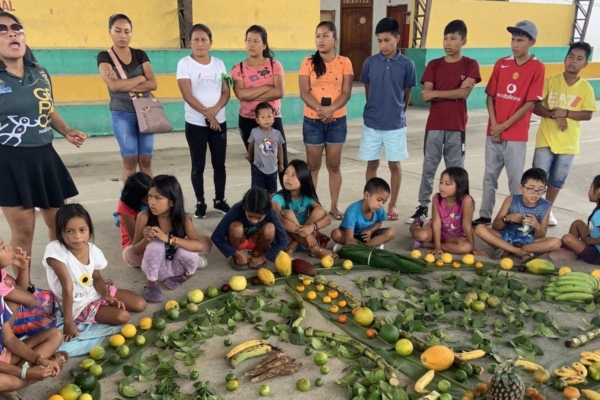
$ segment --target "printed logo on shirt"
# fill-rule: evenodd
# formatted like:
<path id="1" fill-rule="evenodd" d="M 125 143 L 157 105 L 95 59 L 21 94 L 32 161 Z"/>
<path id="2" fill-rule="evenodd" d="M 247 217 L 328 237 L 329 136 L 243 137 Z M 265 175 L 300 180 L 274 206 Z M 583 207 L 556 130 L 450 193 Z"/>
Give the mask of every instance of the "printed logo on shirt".
<path id="1" fill-rule="evenodd" d="M 520 76 L 518 72 L 514 72 L 512 76 L 513 81 L 514 80 L 517 80 L 519 77 Z"/>
<path id="2" fill-rule="evenodd" d="M 6 86 L 4 81 L 0 80 L 0 94 L 8 93 L 12 93 L 12 88 L 8 86 Z"/>
<path id="3" fill-rule="evenodd" d="M 501 68 L 505 69 L 503 68 L 507 68 L 510 66 L 508 65 L 501 65 Z"/>
<path id="4" fill-rule="evenodd" d="M 568 107 L 574 109 L 581 103 L 582 99 L 581 97 L 573 95 L 567 95 L 563 93 L 551 92 L 548 96 L 548 104 L 554 107 L 564 108 Z"/>
<path id="5" fill-rule="evenodd" d="M 221 79 L 220 75 L 216 73 L 211 75 L 204 75 L 201 73 L 199 73 L 197 78 L 197 82 L 200 83 L 221 83 Z"/>
<path id="6" fill-rule="evenodd" d="M 276 156 L 277 150 L 277 145 L 273 139 L 269 138 L 264 138 L 262 142 L 261 144 L 260 142 L 259 148 L 264 156 Z"/>
<path id="7" fill-rule="evenodd" d="M 497 93 L 496 97 L 501 98 L 508 100 L 520 102 L 521 98 L 513 95 L 517 90 L 518 89 L 516 84 L 512 83 L 511 83 L 507 85 L 506 90 L 507 93 Z"/>

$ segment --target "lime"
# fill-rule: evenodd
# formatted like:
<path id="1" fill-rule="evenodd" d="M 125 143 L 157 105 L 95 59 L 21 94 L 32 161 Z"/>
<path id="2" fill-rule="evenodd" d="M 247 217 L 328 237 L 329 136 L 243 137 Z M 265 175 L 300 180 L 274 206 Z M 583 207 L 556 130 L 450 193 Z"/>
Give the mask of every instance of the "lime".
<path id="1" fill-rule="evenodd" d="M 308 356 L 312 355 L 313 351 L 314 350 L 310 347 L 306 347 L 304 352 L 306 356 Z"/>
<path id="2" fill-rule="evenodd" d="M 237 380 L 231 380 L 226 383 L 226 389 L 229 391 L 233 391 L 237 390 L 237 389 L 239 385 Z"/>
<path id="3" fill-rule="evenodd" d="M 129 354 L 129 347 L 126 345 L 122 345 L 117 348 L 116 353 L 119 357 L 124 358 L 128 356 Z"/>
<path id="4" fill-rule="evenodd" d="M 467 363 L 462 363 L 459 368 L 461 370 L 467 373 L 468 376 L 472 375 L 474 371 L 473 372 L 473 367 L 471 364 Z"/>
<path id="5" fill-rule="evenodd" d="M 265 339 L 269 339 L 270 335 L 269 332 L 263 332 L 262 337 L 262 339 L 267 340 Z"/>
<path id="6" fill-rule="evenodd" d="M 261 385 L 259 388 L 259 395 L 262 396 L 268 396 L 270 392 L 270 389 L 268 385 Z"/>
<path id="7" fill-rule="evenodd" d="M 232 381 L 233 380 L 237 380 L 237 378 L 235 374 L 233 373 L 228 373 L 225 378 L 226 382 Z"/>
<path id="8" fill-rule="evenodd" d="M 188 313 L 193 314 L 197 313 L 199 310 L 198 305 L 195 303 L 192 302 L 187 304 L 186 309 Z"/>
<path id="9" fill-rule="evenodd" d="M 217 288 L 213 286 L 209 286 L 206 290 L 206 294 L 208 298 L 214 298 L 218 296 L 218 290 Z"/>
<path id="10" fill-rule="evenodd" d="M 302 378 L 297 381 L 296 386 L 297 390 L 301 391 L 302 392 L 306 392 L 310 390 L 311 388 L 311 384 L 309 380 L 305 378 Z"/>
<path id="11" fill-rule="evenodd" d="M 75 379 L 75 385 L 80 388 L 84 392 L 89 392 L 95 388 L 98 382 L 95 376 L 88 372 L 85 372 L 78 375 Z"/>
<path id="12" fill-rule="evenodd" d="M 485 302 L 479 300 L 477 301 L 472 302 L 470 309 L 471 308 L 473 311 L 477 312 L 481 312 L 485 310 Z"/>
<path id="13" fill-rule="evenodd" d="M 121 359 L 117 354 L 112 354 L 109 358 L 109 362 L 112 364 L 116 364 L 114 365 L 121 363 Z"/>
<path id="14" fill-rule="evenodd" d="M 144 345 L 146 341 L 145 337 L 141 335 L 137 335 L 134 339 L 134 341 L 135 345 L 139 346 L 143 346 Z"/>
<path id="15" fill-rule="evenodd" d="M 328 357 L 326 353 L 319 352 L 314 355 L 314 361 L 316 365 L 322 366 L 326 364 L 328 360 Z"/>
<path id="16" fill-rule="evenodd" d="M 182 298 L 178 300 L 179 307 L 182 308 L 182 309 L 186 307 L 188 303 L 188 299 L 186 298 Z"/>
<path id="17" fill-rule="evenodd" d="M 451 400 L 453 399 L 451 395 L 447 393 L 443 393 L 439 398 L 439 400 Z"/>
<path id="18" fill-rule="evenodd" d="M 438 388 L 440 392 L 445 393 L 446 393 L 450 390 L 451 386 L 451 384 L 449 381 L 445 380 L 441 380 L 438 384 Z"/>
<path id="19" fill-rule="evenodd" d="M 324 366 L 321 366 L 320 370 L 321 374 L 325 375 L 329 374 L 330 370 L 330 368 L 326 365 L 322 365 Z"/>
<path id="20" fill-rule="evenodd" d="M 167 315 L 169 319 L 174 320 L 178 318 L 179 316 L 179 309 L 175 308 L 173 308 L 168 311 Z"/>
<path id="21" fill-rule="evenodd" d="M 379 337 L 380 337 L 384 340 L 389 343 L 395 343 L 398 341 L 399 337 L 399 332 L 398 328 L 393 325 L 388 324 L 381 326 L 379 333 Z"/>
<path id="22" fill-rule="evenodd" d="M 396 352 L 400 355 L 405 357 L 410 355 L 413 351 L 413 345 L 411 341 L 407 339 L 401 339 L 396 342 L 395 347 Z"/>
<path id="23" fill-rule="evenodd" d="M 157 330 L 163 330 L 166 326 L 166 321 L 162 318 L 158 318 L 154 319 L 152 327 Z"/>
<path id="24" fill-rule="evenodd" d="M 192 380 L 197 380 L 199 377 L 199 371 L 195 370 L 192 370 L 189 375 L 189 379 Z"/>
<path id="25" fill-rule="evenodd" d="M 455 374 L 455 380 L 460 383 L 465 382 L 468 378 L 468 374 L 463 370 L 458 370 Z"/>
<path id="26" fill-rule="evenodd" d="M 315 381 L 315 385 L 316 387 L 320 387 L 323 386 L 324 382 L 322 378 L 317 378 Z"/>
<path id="27" fill-rule="evenodd" d="M 228 338 L 224 340 L 224 345 L 228 347 L 232 345 L 232 340 Z"/>
<path id="28" fill-rule="evenodd" d="M 95 360 L 91 359 L 85 359 L 80 365 L 81 368 L 86 371 L 90 369 L 91 366 L 96 364 Z"/>
<path id="29" fill-rule="evenodd" d="M 102 374 L 103 370 L 101 365 L 96 365 L 98 364 L 91 366 L 89 370 L 89 373 L 96 377 L 100 376 Z"/>

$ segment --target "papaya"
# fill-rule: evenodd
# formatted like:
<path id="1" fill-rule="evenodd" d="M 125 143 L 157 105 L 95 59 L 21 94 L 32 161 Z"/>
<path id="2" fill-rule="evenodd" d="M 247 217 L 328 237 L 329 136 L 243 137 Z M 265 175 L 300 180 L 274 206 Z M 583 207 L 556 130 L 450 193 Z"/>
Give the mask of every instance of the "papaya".
<path id="1" fill-rule="evenodd" d="M 454 354 L 452 350 L 445 346 L 439 345 L 435 345 L 437 346 L 432 346 L 425 350 L 421 355 L 421 362 L 425 368 L 439 372 L 444 371 L 450 368 L 454 361 Z"/>
<path id="2" fill-rule="evenodd" d="M 275 279 L 274 275 L 269 269 L 265 268 L 260 268 L 258 271 L 258 277 L 263 284 L 269 286 L 273 285 L 275 281 Z"/>
<path id="3" fill-rule="evenodd" d="M 288 253 L 284 251 L 280 251 L 277 255 L 275 259 L 275 267 L 277 271 L 281 276 L 286 277 L 290 276 L 292 273 L 292 262 L 291 258 Z"/>
<path id="4" fill-rule="evenodd" d="M 553 263 L 549 261 L 541 259 L 535 259 L 526 263 L 525 266 L 530 272 L 535 274 L 542 275 L 550 274 L 554 273 L 555 267 Z"/>

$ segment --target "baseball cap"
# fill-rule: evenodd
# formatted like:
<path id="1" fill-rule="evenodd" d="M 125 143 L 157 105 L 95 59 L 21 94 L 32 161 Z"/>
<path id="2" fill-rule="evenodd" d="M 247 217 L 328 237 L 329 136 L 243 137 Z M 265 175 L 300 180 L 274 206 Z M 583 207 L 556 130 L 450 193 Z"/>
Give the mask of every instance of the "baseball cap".
<path id="1" fill-rule="evenodd" d="M 508 32 L 513 33 L 519 32 L 523 32 L 527 34 L 534 39 L 536 39 L 538 34 L 538 31 L 534 23 L 528 20 L 524 20 L 515 24 L 515 26 L 511 27 L 507 27 Z"/>

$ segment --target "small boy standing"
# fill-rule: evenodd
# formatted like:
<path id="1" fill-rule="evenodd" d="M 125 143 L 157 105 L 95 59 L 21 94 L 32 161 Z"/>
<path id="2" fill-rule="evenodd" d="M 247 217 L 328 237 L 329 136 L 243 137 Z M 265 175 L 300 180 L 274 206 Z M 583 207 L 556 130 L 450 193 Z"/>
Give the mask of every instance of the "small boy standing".
<path id="1" fill-rule="evenodd" d="M 579 153 L 579 143 L 581 131 L 581 121 L 591 120 L 593 114 L 596 110 L 595 96 L 594 91 L 590 83 L 578 76 L 582 69 L 586 67 L 591 53 L 591 46 L 584 42 L 572 43 L 564 60 L 565 69 L 563 73 L 546 78 L 544 85 L 542 102 L 538 102 L 535 107 L 534 113 L 542 118 L 537 134 L 533 166 L 545 170 L 548 174 L 548 188 L 546 196 L 546 200 L 553 204 L 565 182 L 574 160 L 574 156 Z M 557 226 L 557 220 L 551 212 L 549 220 L 549 226 Z"/>
<path id="2" fill-rule="evenodd" d="M 536 26 L 530 21 L 524 20 L 507 29 L 512 35 L 512 55 L 497 61 L 486 88 L 487 98 L 486 102 L 489 115 L 485 153 L 485 169 L 482 189 L 483 193 L 479 219 L 473 220 L 473 225 L 490 224 L 494 207 L 499 175 L 505 167 L 508 178 L 511 195 L 517 195 L 519 191 L 519 180 L 523 172 L 525 163 L 530 119 L 536 102 L 542 101 L 542 95 L 545 69 L 543 64 L 529 52 L 535 43 L 538 33 Z"/>
<path id="3" fill-rule="evenodd" d="M 261 102 L 255 107 L 256 121 L 260 126 L 253 129 L 248 140 L 249 145 L 247 152 L 246 159 L 252 163 L 251 180 L 251 187 L 264 189 L 270 194 L 277 193 L 277 173 L 283 171 L 283 148 L 282 146 L 285 141 L 279 131 L 272 128 L 274 121 L 274 109 L 268 102 Z"/>
<path id="4" fill-rule="evenodd" d="M 391 220 L 397 220 L 399 216 L 397 209 L 397 200 L 401 183 L 401 162 L 409 157 L 406 142 L 406 119 L 405 114 L 410 98 L 412 88 L 416 85 L 416 76 L 414 62 L 403 55 L 397 47 L 400 39 L 398 22 L 390 17 L 380 20 L 375 29 L 380 53 L 366 59 L 362 68 L 360 81 L 364 83 L 367 102 L 363 114 L 364 122 L 358 157 L 368 162 L 366 172 L 366 182 L 376 176 L 382 154 L 384 148 L 391 175 L 391 195 L 387 216 Z"/>
<path id="5" fill-rule="evenodd" d="M 502 259 L 508 252 L 520 257 L 521 263 L 526 263 L 532 259 L 537 258 L 539 254 L 551 252 L 560 249 L 562 244 L 560 238 L 546 237 L 549 216 L 551 211 L 552 204 L 543 198 L 546 191 L 547 175 L 545 171 L 539 168 L 530 168 L 522 176 L 519 188 L 520 194 L 507 197 L 496 217 L 491 228 L 480 224 L 475 227 L 475 235 L 490 245 L 500 250 L 493 257 Z"/>
<path id="6" fill-rule="evenodd" d="M 453 167 L 459 167 L 464 168 L 465 138 L 467 119 L 467 105 L 466 101 L 474 86 L 481 81 L 479 66 L 476 60 L 463 56 L 461 51 L 467 40 L 467 26 L 462 20 L 453 20 L 445 27 L 443 43 L 446 56 L 430 61 L 427 66 L 421 80 L 423 87 L 421 94 L 422 101 L 431 103 L 427 122 L 424 143 L 424 156 L 417 211 L 406 221 L 411 224 L 416 220 L 425 221 L 428 217 L 428 209 L 431 199 L 433 188 L 433 181 L 440 162 L 443 156 L 446 168 Z"/>
<path id="7" fill-rule="evenodd" d="M 386 181 L 380 178 L 376 177 L 370 179 L 366 184 L 364 190 L 364 198 L 352 204 L 347 208 L 341 224 L 339 228 L 333 230 L 331 234 L 332 239 L 337 243 L 332 251 L 336 252 L 340 249 L 342 245 L 361 242 L 371 247 L 378 247 L 382 249 L 384 244 L 394 239 L 396 235 L 394 228 L 382 228 L 382 222 L 386 220 L 386 214 L 383 207 L 390 195 L 390 187 Z"/>

